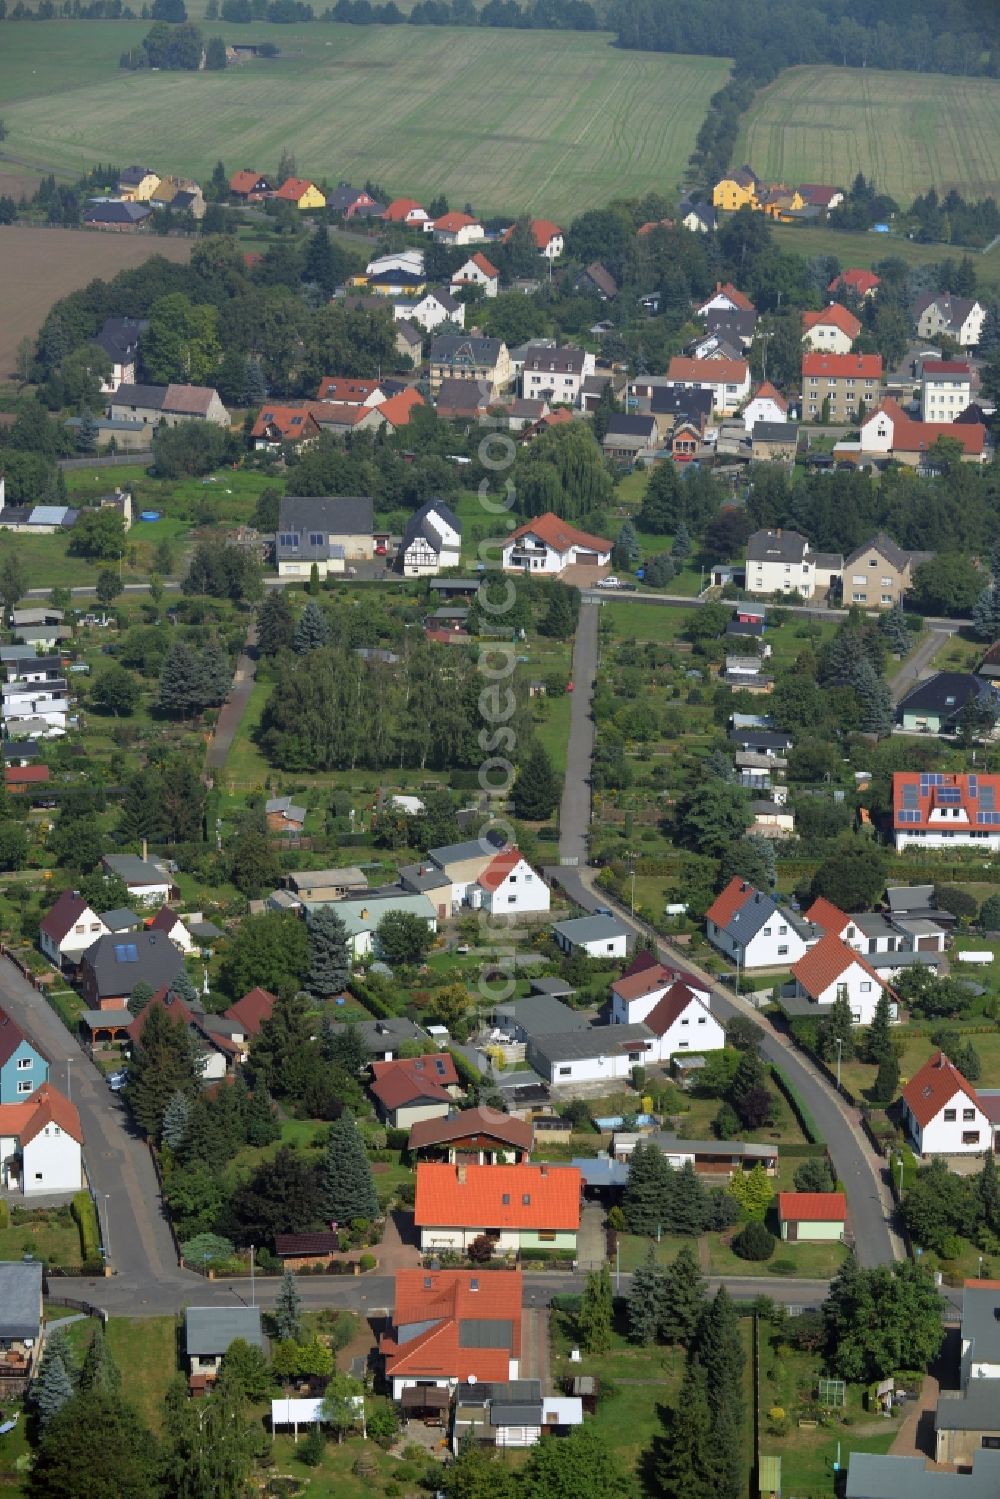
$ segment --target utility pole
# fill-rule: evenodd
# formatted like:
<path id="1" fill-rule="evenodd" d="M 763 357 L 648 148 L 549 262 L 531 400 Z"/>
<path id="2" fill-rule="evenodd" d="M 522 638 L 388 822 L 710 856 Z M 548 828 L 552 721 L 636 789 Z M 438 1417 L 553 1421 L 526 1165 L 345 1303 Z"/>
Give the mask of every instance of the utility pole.
<path id="1" fill-rule="evenodd" d="M 251 1307 L 255 1308 L 255 1245 L 251 1242 L 250 1249 L 251 1294 Z"/>

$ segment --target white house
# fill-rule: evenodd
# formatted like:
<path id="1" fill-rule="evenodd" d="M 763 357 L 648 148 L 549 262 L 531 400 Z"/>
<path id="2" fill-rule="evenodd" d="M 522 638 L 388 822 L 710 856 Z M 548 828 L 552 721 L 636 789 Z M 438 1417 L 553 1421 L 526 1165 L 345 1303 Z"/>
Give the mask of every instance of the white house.
<path id="1" fill-rule="evenodd" d="M 435 220 L 424 225 L 425 231 L 432 232 L 436 243 L 454 246 L 463 246 L 485 239 L 485 231 L 482 224 L 466 213 L 454 211 L 450 212 Z"/>
<path id="2" fill-rule="evenodd" d="M 944 333 L 951 337 L 963 348 L 974 348 L 980 341 L 982 326 L 987 314 L 987 307 L 978 300 L 962 298 L 946 293 L 928 293 L 918 299 L 913 310 L 918 338 L 932 340 Z"/>
<path id="3" fill-rule="evenodd" d="M 461 525 L 454 513 L 441 499 L 429 500 L 410 517 L 403 534 L 399 555 L 399 565 L 404 577 L 434 575 L 447 568 L 459 567 L 461 559 Z"/>
<path id="4" fill-rule="evenodd" d="M 960 1385 L 966 1391 L 970 1384 L 979 1380 L 1000 1380 L 1000 1347 L 996 1333 L 1000 1322 L 999 1298 L 995 1280 L 976 1283 L 966 1280 L 964 1288 L 961 1327 Z M 1000 1386 L 993 1385 L 993 1392 L 1000 1390 Z"/>
<path id="5" fill-rule="evenodd" d="M 581 532 L 549 511 L 511 532 L 502 549 L 503 571 L 557 576 L 572 564 L 596 568 L 610 565 L 613 541 Z"/>
<path id="6" fill-rule="evenodd" d="M 437 931 L 437 910 L 425 894 L 393 891 L 386 895 L 374 894 L 368 898 L 336 900 L 336 911 L 346 927 L 353 958 L 356 962 L 371 955 L 378 956 L 377 927 L 387 912 L 401 911 L 418 916 L 424 920 L 432 933 Z M 334 903 L 329 901 L 306 901 L 301 902 L 307 913 Z"/>
<path id="7" fill-rule="evenodd" d="M 553 1086 L 562 1087 L 584 1083 L 628 1081 L 634 1066 L 660 1065 L 679 1055 L 699 1056 L 725 1046 L 725 1030 L 712 1013 L 705 992 L 696 990 L 679 978 L 655 999 L 642 1021 L 618 1021 L 613 1013 L 611 1024 L 590 1026 L 551 1034 L 528 1034 L 525 1057 L 529 1065 Z M 642 996 L 644 1005 L 652 996 Z"/>
<path id="8" fill-rule="evenodd" d="M 123 855 L 103 855 L 102 864 L 105 872 L 120 877 L 128 889 L 131 898 L 140 904 L 162 906 L 174 896 L 175 890 L 170 872 L 165 863 L 160 860 L 125 854 Z"/>
<path id="9" fill-rule="evenodd" d="M 480 286 L 486 298 L 493 298 L 498 295 L 500 278 L 499 271 L 482 252 L 477 251 L 451 275 L 451 288 L 453 292 L 469 286 Z"/>
<path id="10" fill-rule="evenodd" d="M 554 222 L 542 219 L 532 219 L 529 223 L 530 231 L 539 255 L 551 261 L 557 258 L 564 252 L 564 237 L 561 228 Z M 515 226 L 511 226 L 502 237 L 505 244 L 510 240 Z"/>
<path id="11" fill-rule="evenodd" d="M 791 912 L 781 909 L 772 897 L 734 876 L 706 912 L 706 934 L 710 942 L 741 969 L 788 968 L 806 953 L 808 931 L 804 923 Z"/>
<path id="12" fill-rule="evenodd" d="M 386 253 L 374 258 L 367 263 L 366 274 L 372 276 L 387 273 L 399 272 L 410 278 L 418 278 L 424 276 L 424 252 L 420 249 L 408 249 Z"/>
<path id="13" fill-rule="evenodd" d="M 901 851 L 910 846 L 921 848 L 950 848 L 967 847 L 993 853 L 1000 849 L 1000 775 L 938 773 L 934 772 L 893 772 L 893 826 L 896 851 Z"/>
<path id="14" fill-rule="evenodd" d="M 740 311 L 754 311 L 752 302 L 730 283 L 717 283 L 715 291 L 704 303 L 695 308 L 695 316 L 704 317 L 710 312 L 717 310 Z"/>
<path id="15" fill-rule="evenodd" d="M 570 955 L 581 953 L 594 958 L 624 958 L 627 953 L 628 934 L 626 928 L 614 918 L 606 915 L 592 915 L 555 923 L 552 930 L 555 942 L 564 952 Z"/>
<path id="16" fill-rule="evenodd" d="M 920 414 L 922 422 L 953 423 L 970 404 L 972 392 L 972 377 L 969 365 L 963 361 L 936 359 L 926 359 L 922 365 L 921 404 Z"/>
<path id="17" fill-rule="evenodd" d="M 68 889 L 64 891 L 39 923 L 39 945 L 43 953 L 59 968 L 65 963 L 76 964 L 85 950 L 101 937 L 109 934 L 109 929 L 101 918 L 77 892 Z"/>
<path id="18" fill-rule="evenodd" d="M 801 341 L 808 349 L 838 354 L 847 354 L 851 352 L 855 341 L 861 333 L 862 325 L 858 318 L 840 303 L 832 303 L 821 311 L 807 311 L 802 314 L 802 332 Z"/>
<path id="19" fill-rule="evenodd" d="M 577 406 L 584 380 L 595 373 L 596 362 L 594 353 L 573 347 L 559 348 L 540 345 L 530 345 L 524 352 L 521 375 L 521 394 L 524 398 Z"/>
<path id="20" fill-rule="evenodd" d="M 695 1055 L 724 1048 L 726 1031 L 711 1011 L 708 998 L 703 989 L 696 989 L 683 980 L 677 980 L 646 1016 L 644 1023 L 657 1037 L 658 1061 L 665 1062 L 675 1055 L 686 1052 Z"/>
<path id="21" fill-rule="evenodd" d="M 871 1023 L 880 995 L 890 987 L 865 957 L 857 953 L 833 933 L 827 933 L 794 964 L 791 970 L 796 986 L 796 997 L 800 1002 L 794 1013 L 814 1013 L 814 1007 L 824 1008 L 832 1005 L 842 994 L 848 999 L 854 1025 L 867 1025 Z"/>
<path id="22" fill-rule="evenodd" d="M 665 995 L 679 982 L 684 984 L 695 994 L 707 1001 L 710 993 L 693 976 L 682 970 L 671 968 L 644 955 L 640 955 L 625 973 L 611 984 L 611 1022 L 616 1025 L 633 1025 L 645 1022 Z"/>
<path id="23" fill-rule="evenodd" d="M 712 394 L 713 410 L 730 416 L 747 400 L 751 389 L 749 366 L 746 360 L 720 358 L 698 359 L 676 356 L 670 360 L 667 372 L 667 383 L 674 388 L 705 390 Z"/>
<path id="24" fill-rule="evenodd" d="M 82 1155 L 83 1133 L 76 1106 L 46 1081 L 25 1102 L 0 1105 L 0 1183 L 9 1190 L 19 1189 L 23 1195 L 80 1191 L 82 1184 Z"/>
<path id="25" fill-rule="evenodd" d="M 765 595 L 797 592 L 806 599 L 829 589 L 831 582 L 841 577 L 843 558 L 836 554 L 814 553 L 807 539 L 797 531 L 780 529 L 754 532 L 747 541 L 746 586 L 748 592 Z"/>
<path id="26" fill-rule="evenodd" d="M 904 1087 L 902 1093 L 907 1127 L 918 1152 L 923 1155 L 983 1154 L 994 1147 L 994 1126 L 982 1107 L 975 1090 L 943 1052 L 938 1050 Z"/>
<path id="27" fill-rule="evenodd" d="M 70 703 L 68 685 L 64 679 L 53 679 L 42 682 L 5 682 L 0 689 L 1 711 L 4 725 L 16 724 L 35 719 L 43 721 L 51 728 L 65 730 Z"/>
<path id="28" fill-rule="evenodd" d="M 459 327 L 465 327 L 465 305 L 442 287 L 427 291 L 418 299 L 405 299 L 395 303 L 393 309 L 394 319 L 410 321 L 427 332 L 433 331 L 442 325 L 449 322 Z"/>
<path id="29" fill-rule="evenodd" d="M 471 888 L 468 898 L 470 905 L 483 909 L 492 915 L 545 913 L 550 909 L 550 890 L 542 876 L 532 869 L 514 845 L 498 853 L 479 877 L 476 885 Z"/>
<path id="30" fill-rule="evenodd" d="M 197 950 L 198 946 L 187 927 L 178 915 L 168 907 L 164 905 L 149 925 L 149 930 L 163 931 L 173 945 L 186 955 Z"/>
<path id="31" fill-rule="evenodd" d="M 786 424 L 788 420 L 788 404 L 773 385 L 765 381 L 756 390 L 742 411 L 742 418 L 747 432 L 752 433 L 755 423 L 760 422 Z"/>

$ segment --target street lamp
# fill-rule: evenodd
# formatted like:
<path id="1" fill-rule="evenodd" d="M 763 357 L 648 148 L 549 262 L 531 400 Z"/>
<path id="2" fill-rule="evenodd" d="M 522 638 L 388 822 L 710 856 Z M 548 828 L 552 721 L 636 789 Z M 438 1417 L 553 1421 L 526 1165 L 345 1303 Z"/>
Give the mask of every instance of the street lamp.
<path id="1" fill-rule="evenodd" d="M 838 1037 L 835 1041 L 837 1048 L 837 1073 L 836 1082 L 839 1093 L 841 1086 L 841 1064 L 843 1039 Z"/>
<path id="2" fill-rule="evenodd" d="M 105 1198 L 105 1237 L 106 1263 L 110 1261 L 111 1257 L 110 1218 L 110 1194 L 104 1194 Z"/>
<path id="3" fill-rule="evenodd" d="M 255 1308 L 255 1245 L 251 1242 L 250 1249 L 250 1264 L 251 1286 L 251 1307 Z"/>
<path id="4" fill-rule="evenodd" d="M 71 1067 L 74 1060 L 73 1058 L 67 1058 L 66 1061 L 67 1083 L 67 1098 L 71 1103 Z"/>

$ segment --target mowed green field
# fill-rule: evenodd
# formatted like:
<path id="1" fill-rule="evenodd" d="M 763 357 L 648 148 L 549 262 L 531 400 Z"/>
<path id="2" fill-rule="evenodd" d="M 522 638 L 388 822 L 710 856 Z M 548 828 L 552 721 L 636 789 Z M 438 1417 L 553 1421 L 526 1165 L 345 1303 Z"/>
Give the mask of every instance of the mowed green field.
<path id="1" fill-rule="evenodd" d="M 762 178 L 788 183 L 817 182 L 848 185 L 859 169 L 904 205 L 933 185 L 942 195 L 953 188 L 971 197 L 1000 196 L 1000 82 L 989 79 L 825 67 L 791 68 L 760 93 L 743 124 L 733 159 L 749 162 Z"/>
<path id="2" fill-rule="evenodd" d="M 220 157 L 230 171 L 243 166 L 273 172 L 283 149 L 294 151 L 298 172 L 330 181 L 376 179 L 392 192 L 427 198 L 443 191 L 455 207 L 469 202 L 482 214 L 528 211 L 564 221 L 580 210 L 603 205 L 613 196 L 676 188 L 712 94 L 726 79 L 725 60 L 620 52 L 605 34 L 333 25 L 239 28 L 239 38 L 276 40 L 283 55 L 215 73 L 129 73 L 118 70 L 119 55 L 148 29 L 141 23 L 6 23 L 0 53 L 0 97 L 7 129 L 6 152 L 49 168 L 86 168 L 96 161 L 141 161 L 156 169 L 205 177 Z"/>

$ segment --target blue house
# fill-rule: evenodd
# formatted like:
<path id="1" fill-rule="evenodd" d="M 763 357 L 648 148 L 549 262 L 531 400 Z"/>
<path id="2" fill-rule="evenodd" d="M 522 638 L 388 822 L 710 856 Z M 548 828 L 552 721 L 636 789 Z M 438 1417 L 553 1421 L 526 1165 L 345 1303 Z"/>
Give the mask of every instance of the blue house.
<path id="1" fill-rule="evenodd" d="M 48 1080 L 49 1063 L 29 1041 L 16 1023 L 4 1010 L 0 1009 L 0 1104 L 10 1104 L 23 1101 Z"/>

